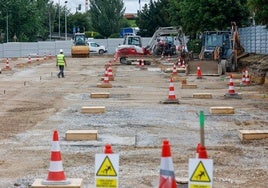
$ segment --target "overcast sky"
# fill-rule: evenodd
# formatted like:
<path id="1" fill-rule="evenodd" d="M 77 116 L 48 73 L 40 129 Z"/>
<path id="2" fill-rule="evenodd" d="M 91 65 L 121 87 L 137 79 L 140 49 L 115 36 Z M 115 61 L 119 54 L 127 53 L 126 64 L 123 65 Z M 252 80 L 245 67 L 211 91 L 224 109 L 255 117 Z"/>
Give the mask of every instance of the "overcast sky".
<path id="1" fill-rule="evenodd" d="M 140 0 L 140 6 L 139 5 L 139 0 L 123 0 L 125 5 L 126 9 L 125 13 L 137 13 L 137 9 L 138 11 L 140 7 L 142 9 L 142 8 L 146 3 L 149 4 L 150 0 Z M 67 8 L 73 13 L 75 13 L 76 9 L 76 6 L 77 8 L 80 3 L 81 5 L 81 11 L 84 12 L 85 10 L 85 4 L 86 0 L 67 0 Z M 66 0 L 52 0 L 56 3 L 60 3 L 61 6 L 64 6 Z M 89 0 L 88 0 L 88 4 L 89 2 Z"/>

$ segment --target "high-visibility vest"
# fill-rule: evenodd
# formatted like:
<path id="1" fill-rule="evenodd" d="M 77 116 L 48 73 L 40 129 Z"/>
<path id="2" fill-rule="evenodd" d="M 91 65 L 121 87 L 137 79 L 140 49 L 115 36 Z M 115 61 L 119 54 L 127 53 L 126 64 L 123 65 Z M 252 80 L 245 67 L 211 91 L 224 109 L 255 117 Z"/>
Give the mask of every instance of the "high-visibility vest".
<path id="1" fill-rule="evenodd" d="M 65 65 L 64 60 L 64 55 L 62 54 L 58 54 L 57 57 L 57 61 L 58 65 Z"/>

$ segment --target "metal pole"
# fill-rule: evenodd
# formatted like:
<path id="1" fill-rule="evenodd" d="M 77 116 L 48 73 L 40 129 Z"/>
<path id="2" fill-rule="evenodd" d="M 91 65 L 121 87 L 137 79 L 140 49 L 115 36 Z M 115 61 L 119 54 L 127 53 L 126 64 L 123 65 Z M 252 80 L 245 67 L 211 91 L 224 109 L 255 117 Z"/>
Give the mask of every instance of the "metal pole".
<path id="1" fill-rule="evenodd" d="M 67 18 L 66 13 L 67 11 L 66 8 L 67 10 L 66 6 L 66 5 L 68 1 L 65 1 L 65 40 L 67 40 Z"/>
<path id="2" fill-rule="evenodd" d="M 7 14 L 6 25 L 6 29 L 7 35 L 6 33 L 7 41 L 8 43 L 8 37 L 9 39 L 8 35 L 8 31 L 9 33 L 8 28 L 8 24 L 9 26 L 8 21 L 8 12 L 7 10 Z"/>
<path id="3" fill-rule="evenodd" d="M 52 33 L 51 28 L 51 12 L 49 10 L 49 28 L 50 36 L 50 40 L 51 42 L 51 37 Z"/>
<path id="4" fill-rule="evenodd" d="M 59 1 L 58 5 L 59 3 L 59 10 L 58 21 L 59 23 L 58 22 L 59 26 L 58 25 L 59 33 L 59 38 L 60 36 L 60 0 Z"/>

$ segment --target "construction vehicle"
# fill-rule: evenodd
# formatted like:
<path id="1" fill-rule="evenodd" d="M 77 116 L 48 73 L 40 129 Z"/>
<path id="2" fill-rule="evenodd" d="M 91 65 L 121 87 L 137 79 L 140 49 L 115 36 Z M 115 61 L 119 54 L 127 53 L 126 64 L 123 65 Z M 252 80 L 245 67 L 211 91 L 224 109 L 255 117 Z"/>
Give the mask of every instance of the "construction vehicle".
<path id="1" fill-rule="evenodd" d="M 161 55 L 176 55 L 177 53 L 177 48 L 187 43 L 184 42 L 185 38 L 185 37 L 180 27 L 160 27 L 154 34 L 146 47 L 142 47 L 142 40 L 140 36 L 126 35 L 124 36 L 124 40 L 123 44 L 118 46 L 116 49 L 116 54 L 119 59 L 121 64 L 131 64 L 131 62 L 138 60 L 136 59 L 146 58 L 150 57 L 154 55 L 156 56 Z M 150 64 L 150 62 L 145 60 L 145 64 Z"/>
<path id="2" fill-rule="evenodd" d="M 186 74 L 195 74 L 199 65 L 203 75 L 220 75 L 226 72 L 233 72 L 237 71 L 238 65 L 238 59 L 247 55 L 244 51 L 244 48 L 241 46 L 237 28 L 236 23 L 232 21 L 232 27 L 231 31 L 205 31 L 202 36 L 202 46 L 200 54 L 198 59 L 194 59 L 190 58 L 186 62 Z"/>
<path id="3" fill-rule="evenodd" d="M 75 33 L 74 36 L 74 40 L 73 45 L 71 49 L 71 53 L 72 57 L 89 57 L 90 53 L 90 50 L 88 45 L 86 41 L 86 38 L 84 33 Z"/>

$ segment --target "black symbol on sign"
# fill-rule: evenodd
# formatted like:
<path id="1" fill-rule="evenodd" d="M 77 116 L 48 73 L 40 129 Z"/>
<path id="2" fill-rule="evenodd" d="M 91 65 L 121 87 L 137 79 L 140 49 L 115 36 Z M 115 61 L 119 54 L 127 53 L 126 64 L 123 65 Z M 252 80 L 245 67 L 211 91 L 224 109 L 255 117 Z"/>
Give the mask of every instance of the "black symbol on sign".
<path id="1" fill-rule="evenodd" d="M 199 173 L 196 177 L 197 178 L 200 180 L 201 180 L 203 175 L 205 178 L 205 172 L 204 171 L 200 171 L 200 175 Z"/>
<path id="2" fill-rule="evenodd" d="M 106 166 L 105 170 L 104 168 L 102 172 L 103 173 L 108 174 L 108 172 L 112 170 L 111 166 Z"/>

